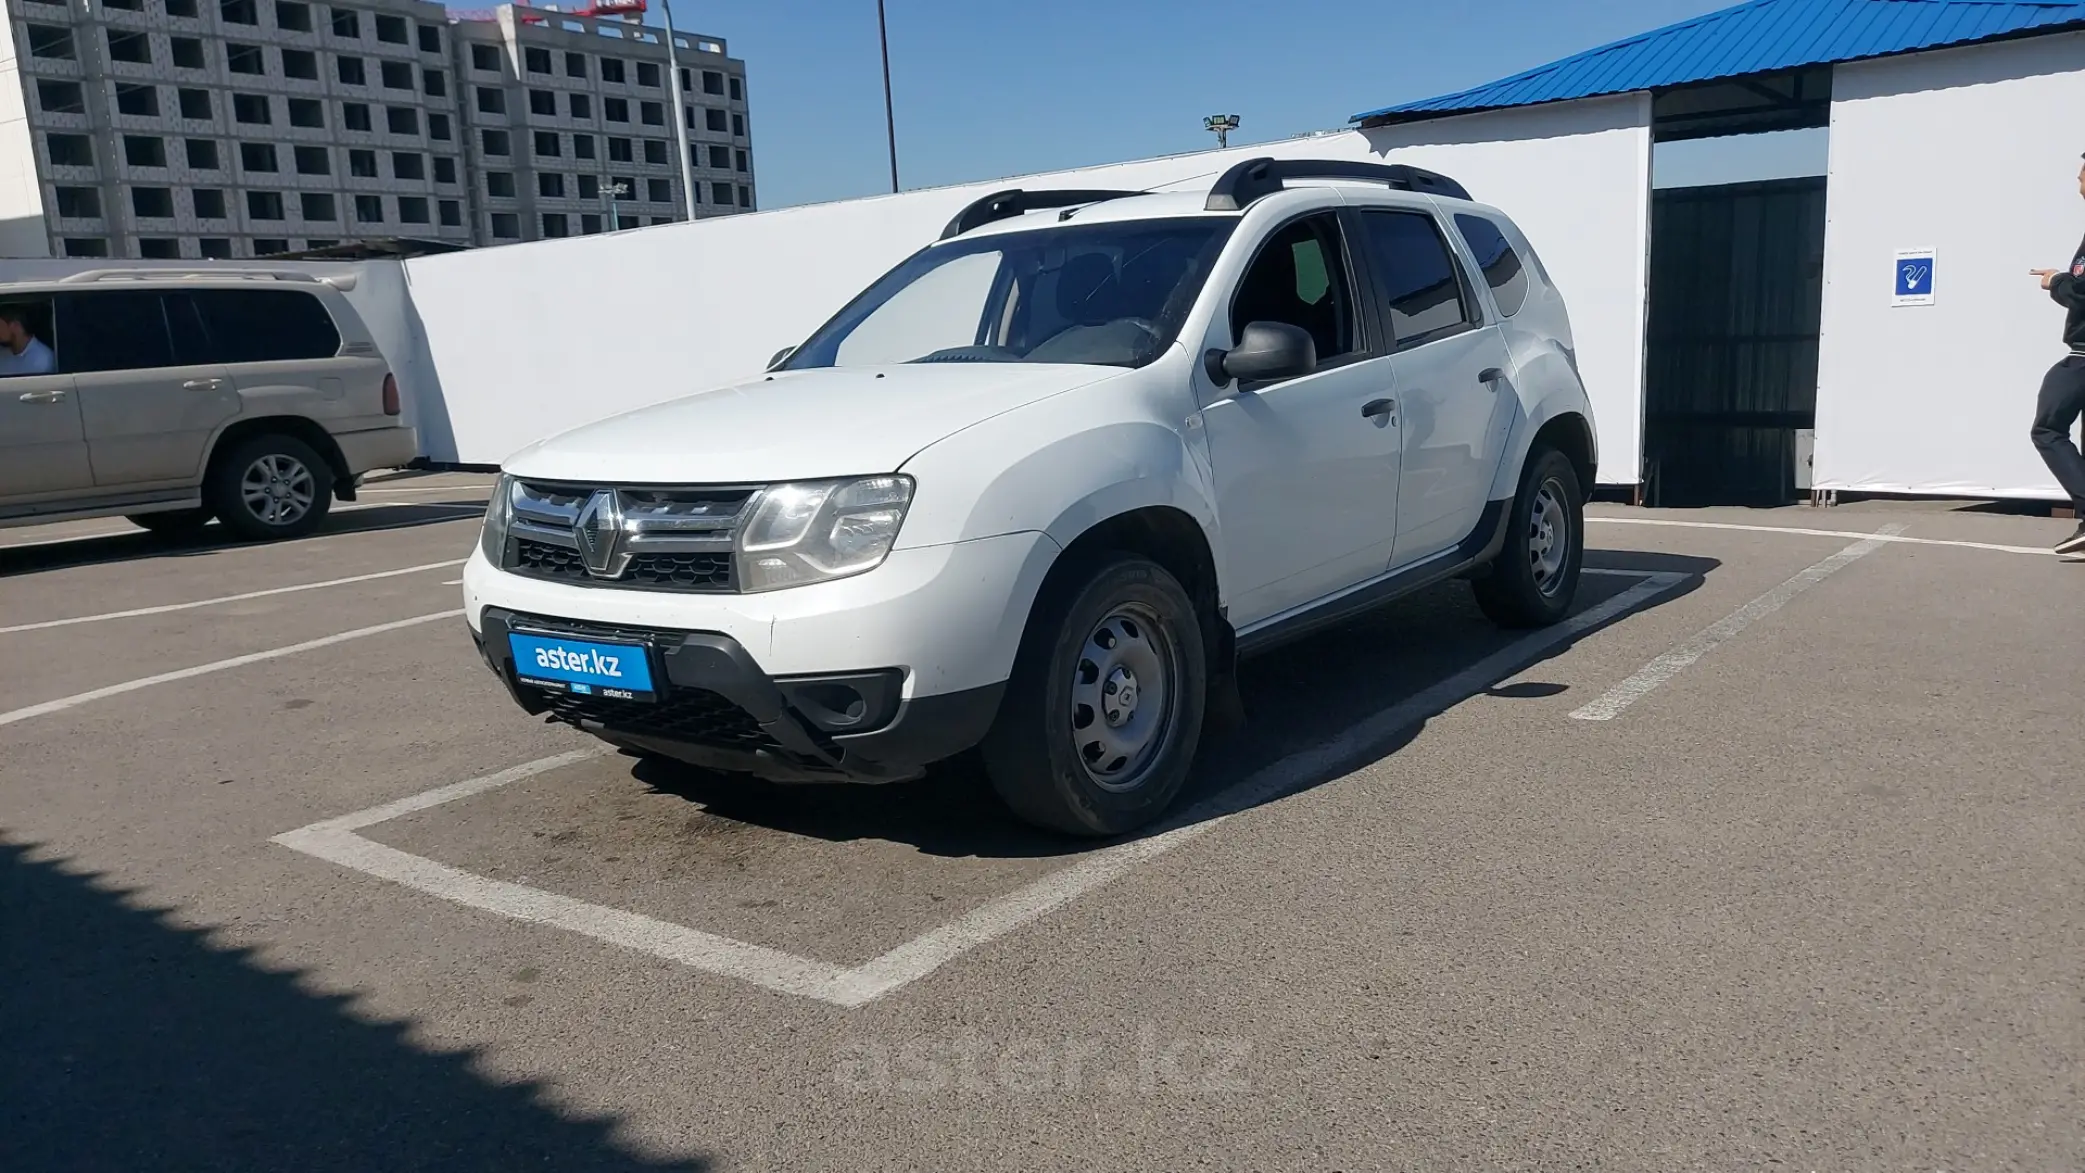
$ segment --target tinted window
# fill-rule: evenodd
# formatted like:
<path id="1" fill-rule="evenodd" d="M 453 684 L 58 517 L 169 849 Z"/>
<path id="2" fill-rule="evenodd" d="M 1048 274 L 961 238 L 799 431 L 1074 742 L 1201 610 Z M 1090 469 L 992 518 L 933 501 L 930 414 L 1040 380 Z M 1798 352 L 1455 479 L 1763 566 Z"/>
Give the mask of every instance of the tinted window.
<path id="1" fill-rule="evenodd" d="M 1486 218 L 1463 213 L 1455 218 L 1456 226 L 1469 247 L 1494 294 L 1500 313 L 1508 317 L 1515 315 L 1524 303 L 1527 292 L 1527 278 L 1520 258 L 1499 228 Z"/>
<path id="2" fill-rule="evenodd" d="M 1369 250 L 1388 304 L 1389 325 L 1400 347 L 1421 344 L 1465 326 L 1471 319 L 1464 302 L 1462 280 L 1432 217 L 1419 213 L 1363 212 Z"/>
<path id="3" fill-rule="evenodd" d="M 1352 293 L 1337 218 L 1329 213 L 1301 218 L 1279 230 L 1265 245 L 1242 280 L 1233 302 L 1231 326 L 1234 340 L 1248 323 L 1259 321 L 1286 323 L 1302 328 L 1312 336 L 1319 362 L 1353 352 L 1356 348 Z"/>
<path id="4" fill-rule="evenodd" d="M 341 340 L 328 312 L 316 298 L 303 292 L 261 289 L 243 290 L 199 290 L 174 296 L 192 300 L 196 325 L 202 331 L 210 361 L 230 363 L 281 361 L 323 358 L 336 354 Z"/>
<path id="5" fill-rule="evenodd" d="M 59 304 L 60 325 L 64 342 L 64 370 L 80 373 L 146 369 L 173 365 L 173 355 L 160 293 L 145 291 L 109 291 L 63 295 Z"/>

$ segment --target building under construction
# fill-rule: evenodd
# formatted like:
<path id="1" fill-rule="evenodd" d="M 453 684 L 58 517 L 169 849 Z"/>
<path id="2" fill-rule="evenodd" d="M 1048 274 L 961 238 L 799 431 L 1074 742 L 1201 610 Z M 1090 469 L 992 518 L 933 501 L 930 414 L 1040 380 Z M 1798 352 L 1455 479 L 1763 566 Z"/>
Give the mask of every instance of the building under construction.
<path id="1" fill-rule="evenodd" d="M 406 237 L 455 247 L 513 242 L 679 220 L 700 217 L 739 213 L 756 207 L 744 65 L 715 36 L 666 32 L 645 23 L 646 0 L 606 0 L 579 10 L 511 5 L 469 13 L 418 0 L 110 0 L 91 6 L 41 0 L 4 0 L 12 52 L 0 53 L 0 85 L 17 85 L 23 118 L 0 120 L 0 256 L 167 259 L 245 258 L 328 249 L 358 241 Z M 666 80 L 678 58 L 683 112 Z"/>

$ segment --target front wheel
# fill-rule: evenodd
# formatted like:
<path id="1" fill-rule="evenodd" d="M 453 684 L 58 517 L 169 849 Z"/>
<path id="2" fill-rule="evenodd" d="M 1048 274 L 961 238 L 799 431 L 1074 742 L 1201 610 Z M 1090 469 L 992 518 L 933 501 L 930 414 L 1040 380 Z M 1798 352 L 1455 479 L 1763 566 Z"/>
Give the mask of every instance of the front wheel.
<path id="1" fill-rule="evenodd" d="M 1021 647 L 998 718 L 982 747 L 988 777 L 1006 805 L 1023 821 L 1052 830 L 1093 838 L 1123 834 L 1159 818 L 1184 786 L 1201 736 L 1206 704 L 1207 663 L 1202 623 L 1192 600 L 1171 573 L 1155 562 L 1126 553 L 1100 556 L 1080 573 L 1061 581 L 1040 601 Z"/>
<path id="2" fill-rule="evenodd" d="M 1582 491 L 1575 468 L 1563 453 L 1544 448 L 1532 453 L 1524 470 L 1517 495 L 1510 506 L 1505 547 L 1488 575 L 1473 582 L 1474 597 L 1486 615 L 1504 628 L 1531 628 L 1551 625 L 1564 619 L 1574 600 L 1582 566 L 1584 522 Z"/>

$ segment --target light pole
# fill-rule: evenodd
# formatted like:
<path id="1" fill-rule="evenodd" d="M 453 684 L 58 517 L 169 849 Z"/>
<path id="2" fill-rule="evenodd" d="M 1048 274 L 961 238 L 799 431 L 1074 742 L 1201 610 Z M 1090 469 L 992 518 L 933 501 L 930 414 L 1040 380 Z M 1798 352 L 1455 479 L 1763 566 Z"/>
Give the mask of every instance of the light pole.
<path id="1" fill-rule="evenodd" d="M 881 46 L 891 188 L 893 193 L 899 192 L 899 181 L 895 134 L 887 29 L 884 0 L 877 0 L 879 39 Z"/>
<path id="2" fill-rule="evenodd" d="M 675 96 L 673 107 L 674 137 L 687 220 L 692 223 L 696 218 L 697 201 L 687 140 L 688 129 L 686 116 L 685 95 L 678 63 L 674 29 L 670 8 L 670 0 L 661 0 L 661 9 L 664 20 L 671 89 Z"/>
<path id="3" fill-rule="evenodd" d="M 621 197 L 629 194 L 629 185 L 607 176 L 602 176 L 601 189 L 608 216 L 608 231 L 614 232 L 619 230 L 619 210 L 616 203 Z"/>
<path id="4" fill-rule="evenodd" d="M 1220 150 L 1227 147 L 1227 136 L 1230 131 L 1239 129 L 1241 119 L 1237 114 L 1207 116 L 1204 120 L 1204 129 L 1216 133 Z"/>

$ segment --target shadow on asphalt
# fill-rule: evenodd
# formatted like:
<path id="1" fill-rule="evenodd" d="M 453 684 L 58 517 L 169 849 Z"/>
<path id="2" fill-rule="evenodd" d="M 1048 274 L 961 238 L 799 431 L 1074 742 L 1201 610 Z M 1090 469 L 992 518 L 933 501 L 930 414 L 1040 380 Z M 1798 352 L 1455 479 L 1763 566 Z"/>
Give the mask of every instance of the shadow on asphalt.
<path id="1" fill-rule="evenodd" d="M 221 525 L 212 522 L 199 536 L 184 541 L 143 531 L 9 548 L 5 542 L 36 542 L 35 527 L 0 530 L 0 578 L 94 565 L 171 558 L 196 558 L 245 547 L 265 544 L 232 539 Z M 278 545 L 358 533 L 421 528 L 480 516 L 485 508 L 484 499 L 471 500 L 465 495 L 452 500 L 376 505 L 330 516 L 314 535 Z"/>
<path id="2" fill-rule="evenodd" d="M 655 1162 L 619 1149 L 610 1138 L 613 1119 L 574 1119 L 543 1103 L 538 1085 L 490 1083 L 472 1070 L 473 1053 L 428 1051 L 407 1040 L 408 1024 L 366 1021 L 351 1010 L 349 997 L 308 992 L 295 974 L 265 969 L 245 950 L 225 949 L 90 877 L 29 856 L 24 846 L 0 841 L 0 1127 L 0 1165 L 12 1173 L 81 1173 L 191 1170 L 368 1173 L 546 1170 L 578 1171 L 704 1170 L 709 1161 Z"/>
<path id="3" fill-rule="evenodd" d="M 1435 711 L 1376 742 L 1354 745 L 1351 752 L 1272 797 L 1238 795 L 1239 783 L 1293 753 L 1338 740 L 1367 720 L 1507 648 L 1525 634 L 1500 630 L 1480 613 L 1465 583 L 1450 582 L 1245 663 L 1240 680 L 1247 717 L 1245 726 L 1205 741 L 1195 773 L 1175 805 L 1175 817 L 1142 834 L 1153 834 L 1199 818 L 1219 817 L 1306 790 L 1391 756 L 1418 735 Z M 656 790 L 700 805 L 712 816 L 828 841 L 880 840 L 910 844 L 925 854 L 952 857 L 1020 858 L 1072 855 L 1093 850 L 1098 844 L 1040 832 L 1017 823 L 1000 806 L 974 760 L 949 762 L 918 782 L 884 786 L 776 786 L 649 757 L 633 762 L 633 777 Z M 1499 678 L 1520 674 L 1614 624 L 1691 594 L 1722 563 L 1712 559 L 1646 552 L 1596 550 L 1588 552 L 1588 568 L 1685 575 L 1682 585 L 1637 609 L 1550 646 Z M 1450 699 L 1440 712 L 1478 694 L 1525 701 L 1563 695 L 1569 687 L 1537 679 L 1498 688 L 1496 679 Z M 1576 610 L 1588 609 L 1636 584 L 1628 578 L 1601 575 L 1584 578 Z"/>

